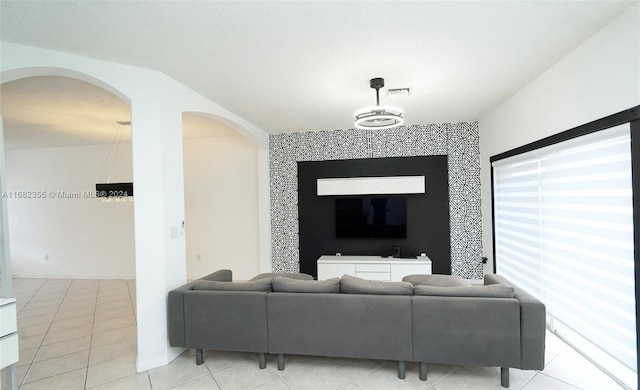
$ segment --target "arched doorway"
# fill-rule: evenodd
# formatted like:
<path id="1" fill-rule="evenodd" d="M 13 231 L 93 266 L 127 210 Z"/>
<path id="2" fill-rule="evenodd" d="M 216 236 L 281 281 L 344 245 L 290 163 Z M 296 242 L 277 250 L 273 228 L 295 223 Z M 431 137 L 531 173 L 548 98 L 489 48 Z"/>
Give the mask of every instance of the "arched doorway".
<path id="1" fill-rule="evenodd" d="M 131 120 L 130 104 L 98 86 L 76 79 L 58 76 L 36 76 L 2 83 L 2 111 L 7 170 L 6 182 L 8 194 L 30 192 L 40 195 L 37 199 L 9 197 L 11 242 L 14 275 L 22 277 L 107 278 L 135 278 L 135 259 L 133 229 L 133 197 L 107 201 L 95 198 L 95 183 L 132 181 L 131 142 L 131 128 L 118 123 Z"/>
<path id="2" fill-rule="evenodd" d="M 11 256 L 13 279 L 13 295 L 18 297 L 19 334 L 27 334 L 20 342 L 21 363 L 26 358 L 31 363 L 17 370 L 17 382 L 38 380 L 37 375 L 24 379 L 25 368 L 72 356 L 91 355 L 86 364 L 94 369 L 116 357 L 129 356 L 135 366 L 137 348 L 135 312 L 135 260 L 133 210 L 133 198 L 104 200 L 95 196 L 95 182 L 132 180 L 131 131 L 116 122 L 131 119 L 129 102 L 96 85 L 74 78 L 59 76 L 32 76 L 5 82 L 0 88 L 2 99 L 3 142 L 6 167 L 4 172 L 6 200 L 8 204 Z"/>

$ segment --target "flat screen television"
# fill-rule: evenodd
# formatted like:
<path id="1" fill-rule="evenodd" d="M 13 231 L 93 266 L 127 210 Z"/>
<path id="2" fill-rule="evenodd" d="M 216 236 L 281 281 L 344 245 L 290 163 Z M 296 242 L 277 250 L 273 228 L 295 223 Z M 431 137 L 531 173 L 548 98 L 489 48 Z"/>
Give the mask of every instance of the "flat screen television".
<path id="1" fill-rule="evenodd" d="M 398 196 L 384 197 L 370 196 L 372 197 L 358 197 L 336 198 L 335 203 L 336 238 L 407 238 L 407 211 L 406 198 Z"/>

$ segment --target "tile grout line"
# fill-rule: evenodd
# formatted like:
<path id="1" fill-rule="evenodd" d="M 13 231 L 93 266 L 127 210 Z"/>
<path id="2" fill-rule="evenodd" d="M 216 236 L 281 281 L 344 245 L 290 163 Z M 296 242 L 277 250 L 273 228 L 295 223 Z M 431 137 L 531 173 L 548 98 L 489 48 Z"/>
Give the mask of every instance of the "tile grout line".
<path id="1" fill-rule="evenodd" d="M 211 369 L 206 362 L 206 358 L 204 356 L 204 349 L 203 351 L 203 362 L 205 365 L 209 374 L 212 378 L 214 381 L 214 382 L 219 389 L 223 389 L 222 388 L 216 379 Z M 184 350 L 187 351 L 187 349 Z M 177 356 L 176 359 L 178 358 Z M 151 389 L 153 390 L 153 388 Z"/>
<path id="2" fill-rule="evenodd" d="M 89 352 L 87 360 L 87 364 L 83 389 L 87 389 L 88 383 L 88 372 L 91 359 L 92 352 L 93 346 L 94 331 L 96 320 L 95 322 L 97 308 L 98 304 L 98 298 L 100 290 L 100 285 L 102 284 L 102 280 L 99 280 L 98 282 L 93 310 L 93 318 L 90 341 L 89 346 Z"/>
<path id="3" fill-rule="evenodd" d="M 45 278 L 45 282 L 41 283 L 39 287 L 32 293 L 29 299 L 25 304 L 17 313 L 17 315 L 19 315 L 31 301 L 33 298 L 46 282 L 46 280 Z"/>
<path id="4" fill-rule="evenodd" d="M 536 369 L 536 373 L 523 384 L 519 389 L 521 390 L 525 388 L 531 381 L 541 373 L 541 371 L 537 370 Z"/>
<path id="5" fill-rule="evenodd" d="M 72 282 L 70 282 L 65 291 L 65 293 L 57 307 L 50 322 L 46 332 L 42 340 L 37 348 L 38 348 L 31 363 L 29 363 L 27 370 L 22 381 L 18 386 L 19 390 L 25 383 L 24 381 L 28 378 L 29 373 L 30 373 L 35 360 L 44 344 L 44 342 L 48 335 L 55 318 L 58 312 L 63 301 L 67 294 Z M 29 301 L 25 306 L 26 307 L 31 300 L 42 288 L 50 279 L 45 279 L 44 281 L 31 297 Z M 46 379 L 45 377 L 41 379 Z"/>
<path id="6" fill-rule="evenodd" d="M 42 381 L 72 372 L 78 370 L 85 369 L 85 381 L 86 379 L 86 371 L 88 367 L 88 357 L 87 360 L 86 367 L 81 367 L 70 371 L 62 372 L 28 383 L 34 383 Z M 54 322 L 59 312 L 60 312 L 60 308 L 64 302 L 71 290 L 74 280 L 72 280 L 63 297 L 61 302 L 50 323 L 50 329 Z M 84 351 L 84 350 L 76 352 L 72 352 L 57 356 L 37 362 L 33 362 L 30 364 L 45 362 L 67 356 Z M 75 339 L 71 339 L 67 340 L 63 340 L 56 343 L 52 343 L 47 346 L 52 346 L 56 344 L 67 342 Z M 49 333 L 50 332 L 58 332 L 49 330 L 45 335 L 45 340 Z M 44 348 L 44 338 L 43 342 L 40 348 Z M 30 372 L 31 364 L 29 370 Z M 27 384 L 23 383 L 22 385 Z"/>
<path id="7" fill-rule="evenodd" d="M 147 371 L 145 371 L 147 379 L 147 381 L 149 384 L 149 389 L 152 390 L 153 390 L 153 385 L 150 378 L 149 371 L 148 369 Z"/>
<path id="8" fill-rule="evenodd" d="M 100 279 L 99 282 L 98 289 L 96 297 L 96 302 L 94 306 L 94 318 L 93 327 L 95 328 L 96 321 L 95 320 L 95 316 L 97 312 L 98 304 L 98 296 L 100 292 L 100 287 L 105 280 Z M 100 386 L 123 379 L 126 377 L 121 377 L 93 386 L 94 387 Z M 85 384 L 84 389 L 87 390 L 88 372 L 88 368 L 91 366 L 87 365 L 87 374 L 85 378 Z M 92 329 L 91 337 L 91 341 L 90 354 L 93 347 L 93 343 L 94 329 Z M 149 375 L 148 370 L 144 373 L 146 373 L 151 387 L 151 383 Z M 124 328 L 123 326 L 119 328 L 115 328 L 107 331 L 107 332 Z M 112 320 L 114 319 L 107 319 L 102 321 L 98 321 L 98 323 Z M 94 365 L 98 365 L 109 362 L 105 361 L 105 362 L 97 363 Z M 123 280 L 127 286 L 127 291 L 129 290 L 127 281 Z M 131 304 L 131 297 L 129 292 L 129 303 Z M 137 329 L 137 322 L 133 324 Z M 132 310 L 133 310 L 133 305 L 131 305 Z M 137 375 L 139 373 L 135 372 L 137 373 L 133 375 Z M 114 295 L 119 295 L 117 294 L 111 294 Z M 105 303 L 110 303 L 109 301 Z"/>
<path id="9" fill-rule="evenodd" d="M 83 389 L 86 388 L 86 384 L 88 376 L 88 372 L 89 364 L 91 356 L 91 346 L 93 335 L 93 327 L 95 323 L 95 313 L 97 302 L 97 296 L 99 289 L 99 281 L 98 283 L 98 287 L 96 288 L 95 299 L 93 309 L 93 320 L 91 324 L 92 325 L 92 329 L 89 344 L 89 351 L 87 355 L 87 361 L 85 369 L 84 382 Z"/>
<path id="10" fill-rule="evenodd" d="M 538 372 L 536 375 L 542 375 L 555 380 L 563 383 L 564 384 L 571 386 L 577 389 L 581 389 L 582 388 L 576 385 L 565 381 L 566 380 L 559 379 L 550 375 L 543 373 L 545 372 L 539 371 Z"/>
<path id="11" fill-rule="evenodd" d="M 49 324 L 42 340 L 40 343 L 32 361 L 29 364 L 24 376 L 23 379 L 18 386 L 18 389 L 22 387 L 29 374 L 34 363 L 34 361 L 41 349 L 48 334 L 54 319 L 65 296 L 66 296 L 68 290 L 68 286 L 63 298 L 58 305 Z M 49 279 L 45 279 L 43 283 L 40 286 L 33 294 L 25 306 L 26 307 L 30 303 L 33 298 L 42 288 L 46 284 Z M 25 309 L 23 308 L 21 312 Z M 70 286 L 71 282 L 69 285 Z"/>
<path id="12" fill-rule="evenodd" d="M 61 311 L 62 306 L 71 295 L 74 288 L 74 280 L 73 280 L 65 286 L 67 287 L 60 290 L 63 294 L 59 302 L 56 307 L 56 310 L 51 313 L 51 318 L 47 324 L 47 332 L 43 334 L 43 338 L 37 348 L 37 350 L 34 355 L 34 359 L 40 353 L 42 348 L 44 348 L 44 340 L 51 334 L 53 325 L 58 315 Z M 84 367 L 77 368 L 85 370 L 84 384 L 86 388 L 88 377 L 88 371 L 90 358 L 94 340 L 94 332 L 95 328 L 99 294 L 100 290 L 100 286 L 104 287 L 104 285 L 99 282 L 93 294 L 92 315 L 93 317 L 90 323 L 92 327 L 90 335 L 90 344 L 88 352 L 87 360 Z M 30 292 L 27 296 L 27 300 L 28 304 L 38 293 L 42 293 L 46 288 L 47 284 L 50 280 L 46 280 L 39 284 L 38 288 Z M 65 374 L 72 371 L 65 372 L 60 372 L 28 383 L 34 383 L 42 381 L 61 375 Z M 128 300 L 131 307 L 133 309 L 132 301 L 128 283 L 125 281 L 128 291 Z M 24 379 L 25 379 L 31 370 L 35 362 L 31 361 L 28 366 Z M 42 360 L 42 362 L 59 358 L 58 356 Z M 63 340 L 56 343 L 48 344 L 53 345 L 65 342 L 69 340 Z M 67 356 L 74 353 L 63 354 L 62 356 Z M 110 290 L 106 287 L 105 292 Z M 25 385 L 24 381 L 20 386 Z M 64 332 L 64 329 L 59 330 Z M 149 375 L 147 371 L 147 378 Z M 87 349 L 83 349 L 84 352 Z"/>

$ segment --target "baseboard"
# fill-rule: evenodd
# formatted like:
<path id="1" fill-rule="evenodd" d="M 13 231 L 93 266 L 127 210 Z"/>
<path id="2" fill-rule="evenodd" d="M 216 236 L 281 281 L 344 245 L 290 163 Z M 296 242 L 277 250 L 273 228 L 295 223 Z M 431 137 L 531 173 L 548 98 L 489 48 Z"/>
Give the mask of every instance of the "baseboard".
<path id="1" fill-rule="evenodd" d="M 186 348 L 180 347 L 170 347 L 168 353 L 168 364 L 180 355 L 186 350 Z"/>
<path id="2" fill-rule="evenodd" d="M 162 366 L 166 365 L 172 361 L 185 351 L 185 348 L 179 347 L 168 347 L 167 354 L 152 359 L 148 359 L 143 361 L 137 360 L 137 371 L 138 373 L 153 369 Z"/>
<path id="3" fill-rule="evenodd" d="M 137 362 L 137 373 L 139 373 L 163 366 L 168 364 L 170 361 L 166 355 L 155 358 L 149 359 L 143 361 L 139 360 L 139 355 Z"/>

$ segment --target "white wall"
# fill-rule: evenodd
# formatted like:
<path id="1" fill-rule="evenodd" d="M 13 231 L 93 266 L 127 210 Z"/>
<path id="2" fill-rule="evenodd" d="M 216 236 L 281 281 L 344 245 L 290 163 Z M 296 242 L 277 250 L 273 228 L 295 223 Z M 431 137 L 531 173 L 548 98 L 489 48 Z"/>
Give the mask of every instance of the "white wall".
<path id="1" fill-rule="evenodd" d="M 94 192 L 96 181 L 106 182 L 106 174 L 102 170 L 109 151 L 109 144 L 94 146 L 11 150 L 6 152 L 8 206 L 12 272 L 17 277 L 135 278 L 133 202 L 128 198 L 118 202 L 106 202 L 102 199 L 85 197 L 87 193 Z M 111 172 L 111 182 L 132 182 L 132 157 L 130 144 L 122 144 Z M 15 191 L 44 191 L 45 199 L 19 199 L 10 193 Z M 77 194 L 81 198 L 66 198 Z"/>
<path id="2" fill-rule="evenodd" d="M 235 280 L 246 280 L 260 273 L 259 241 L 257 149 L 241 136 L 185 139 L 183 144 L 185 192 L 187 265 L 187 278 L 194 279 L 223 268 L 232 269 Z"/>
<path id="3" fill-rule="evenodd" d="M 46 199 L 8 199 L 10 224 L 13 274 L 18 277 L 135 278 L 135 267 L 133 205 L 132 201 L 105 202 L 100 199 L 83 198 L 83 191 L 95 191 L 95 182 L 107 180 L 102 168 L 109 150 L 109 145 L 7 150 L 7 191 L 46 191 Z M 240 135 L 229 137 L 200 138 L 184 140 L 185 198 L 187 261 L 187 278 L 194 279 L 221 268 L 232 269 L 235 279 L 247 279 L 260 273 L 259 255 L 257 149 Z M 131 144 L 122 144 L 111 172 L 111 183 L 132 181 Z M 59 197 L 58 191 L 80 193 L 81 199 Z"/>
<path id="4" fill-rule="evenodd" d="M 489 160 L 492 156 L 640 104 L 640 9 L 637 1 L 634 5 L 567 55 L 561 60 L 479 121 L 480 134 L 483 232 L 483 253 L 491 259 L 484 272 L 492 272 L 492 266 L 491 175 Z"/>

